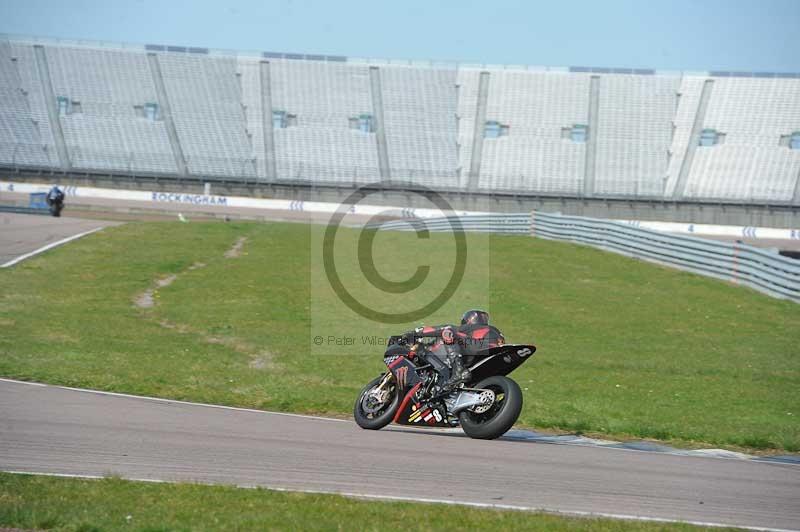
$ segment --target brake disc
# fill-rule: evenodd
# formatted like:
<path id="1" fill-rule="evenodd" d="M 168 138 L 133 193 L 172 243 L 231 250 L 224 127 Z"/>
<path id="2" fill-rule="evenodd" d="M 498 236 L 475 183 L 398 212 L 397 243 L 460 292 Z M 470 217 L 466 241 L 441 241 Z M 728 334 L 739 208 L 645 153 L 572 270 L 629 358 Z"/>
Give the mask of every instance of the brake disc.
<path id="1" fill-rule="evenodd" d="M 492 390 L 486 389 L 481 391 L 479 395 L 480 404 L 475 406 L 471 410 L 475 413 L 480 414 L 484 413 L 490 409 L 495 400 L 495 394 Z"/>
<path id="2" fill-rule="evenodd" d="M 367 392 L 364 396 L 361 403 L 364 413 L 369 414 L 377 413 L 385 405 L 388 395 L 388 390 L 380 390 L 376 387 Z"/>

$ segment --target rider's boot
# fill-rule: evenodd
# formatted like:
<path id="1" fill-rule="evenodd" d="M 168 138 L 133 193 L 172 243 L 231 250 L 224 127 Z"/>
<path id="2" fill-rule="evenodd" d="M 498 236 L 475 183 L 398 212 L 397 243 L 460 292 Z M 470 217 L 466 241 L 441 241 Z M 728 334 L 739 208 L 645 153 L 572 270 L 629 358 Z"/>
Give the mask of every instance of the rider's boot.
<path id="1" fill-rule="evenodd" d="M 451 356 L 451 375 L 449 380 L 442 385 L 442 390 L 446 392 L 456 389 L 461 384 L 470 380 L 472 376 L 470 371 L 463 365 L 462 357 L 460 353 L 453 353 Z"/>

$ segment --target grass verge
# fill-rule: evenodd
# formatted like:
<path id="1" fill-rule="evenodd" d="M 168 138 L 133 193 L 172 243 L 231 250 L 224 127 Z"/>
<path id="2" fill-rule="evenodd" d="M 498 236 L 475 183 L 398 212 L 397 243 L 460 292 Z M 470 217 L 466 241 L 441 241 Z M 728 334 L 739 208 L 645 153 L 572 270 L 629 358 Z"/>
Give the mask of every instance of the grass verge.
<path id="1" fill-rule="evenodd" d="M 381 349 L 358 339 L 396 333 L 418 324 L 381 325 L 357 318 L 325 285 L 315 253 L 320 228 L 298 224 L 188 223 L 130 223 L 98 233 L 0 272 L 0 375 L 21 379 L 220 404 L 296 412 L 347 415 L 360 386 L 382 370 Z M 463 282 L 452 299 L 426 322 L 452 323 L 466 307 L 487 306 L 510 342 L 535 341 L 540 352 L 512 375 L 523 388 L 525 405 L 519 422 L 525 426 L 759 449 L 800 450 L 800 306 L 735 286 L 584 247 L 523 237 L 470 235 L 470 258 Z M 432 234 L 426 241 L 411 233 L 391 233 L 376 240 L 377 255 L 391 259 L 376 266 L 387 278 L 406 279 L 414 270 L 419 255 L 431 262 L 432 277 L 449 268 L 445 252 L 453 236 Z M 352 334 L 357 345 L 315 345 L 311 339 L 317 335 Z M 342 228 L 341 237 L 355 255 L 358 232 Z M 345 282 L 360 278 L 358 265 L 346 263 L 341 272 Z M 150 289 L 154 306 L 142 309 L 133 303 Z M 236 258 L 224 256 L 241 237 L 246 239 Z M 364 292 L 366 300 L 380 304 L 381 294 Z M 406 297 L 388 303 L 410 304 Z"/>
<path id="2" fill-rule="evenodd" d="M 675 531 L 700 529 L 691 525 L 620 521 L 607 519 L 572 518 L 519 511 L 503 511 L 444 505 L 399 502 L 361 501 L 334 495 L 320 495 L 192 484 L 156 484 L 115 479 L 88 480 L 0 473 L 0 526 L 34 529 L 86 532 L 122 530 L 126 531 L 297 530 L 470 530 L 641 531 Z"/>

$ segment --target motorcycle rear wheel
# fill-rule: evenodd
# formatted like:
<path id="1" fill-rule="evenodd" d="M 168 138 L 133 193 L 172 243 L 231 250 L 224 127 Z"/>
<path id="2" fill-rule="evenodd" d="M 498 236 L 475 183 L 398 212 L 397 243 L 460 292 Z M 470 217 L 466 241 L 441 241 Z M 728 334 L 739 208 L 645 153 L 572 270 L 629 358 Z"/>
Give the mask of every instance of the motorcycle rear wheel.
<path id="1" fill-rule="evenodd" d="M 477 439 L 495 439 L 501 436 L 510 429 L 519 417 L 523 402 L 521 390 L 516 382 L 509 378 L 502 376 L 493 376 L 483 380 L 471 387 L 473 388 L 493 390 L 497 399 L 486 413 L 479 414 L 466 410 L 459 413 L 459 420 L 462 428 L 469 437 Z"/>
<path id="2" fill-rule="evenodd" d="M 400 402 L 400 395 L 394 382 L 390 381 L 387 385 L 391 387 L 389 392 L 393 395 L 382 408 L 376 414 L 369 414 L 365 412 L 363 403 L 368 392 L 379 384 L 383 380 L 384 376 L 380 376 L 375 379 L 365 386 L 359 394 L 354 406 L 354 418 L 357 424 L 362 428 L 370 430 L 378 430 L 389 424 L 393 419 Z"/>

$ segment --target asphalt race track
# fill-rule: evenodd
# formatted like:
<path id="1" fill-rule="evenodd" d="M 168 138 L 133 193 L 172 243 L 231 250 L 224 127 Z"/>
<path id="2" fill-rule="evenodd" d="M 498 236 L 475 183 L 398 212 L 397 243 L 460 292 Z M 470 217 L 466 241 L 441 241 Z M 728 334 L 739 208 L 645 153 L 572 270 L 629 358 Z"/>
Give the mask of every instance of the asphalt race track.
<path id="1" fill-rule="evenodd" d="M 548 444 L 506 440 L 480 441 L 454 434 L 392 427 L 376 432 L 362 430 L 349 421 L 278 414 L 83 391 L 2 380 L 0 384 L 0 471 L 90 475 L 116 474 L 126 478 L 194 481 L 375 496 L 422 499 L 581 513 L 585 512 L 754 527 L 800 529 L 800 465 L 682 456 L 595 447 Z"/>
<path id="2" fill-rule="evenodd" d="M 58 218 L 48 216 L 10 213 L 0 213 L 0 264 L 4 264 L 18 257 L 65 238 L 91 230 L 119 224 L 113 221 L 90 220 L 65 216 Z"/>

